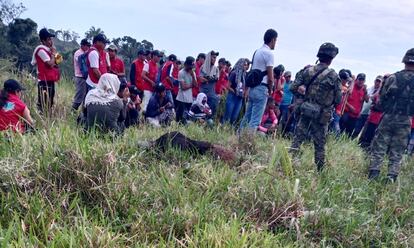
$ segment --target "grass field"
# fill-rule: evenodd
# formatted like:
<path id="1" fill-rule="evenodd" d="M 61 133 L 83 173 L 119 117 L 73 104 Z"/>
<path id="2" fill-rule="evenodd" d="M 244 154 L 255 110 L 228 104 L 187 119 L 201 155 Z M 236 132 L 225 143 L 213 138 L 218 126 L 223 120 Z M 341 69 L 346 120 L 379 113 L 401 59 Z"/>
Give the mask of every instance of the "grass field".
<path id="1" fill-rule="evenodd" d="M 412 160 L 405 158 L 401 176 L 396 184 L 386 185 L 380 182 L 369 183 L 366 177 L 367 159 L 355 142 L 344 139 L 336 140 L 330 137 L 327 146 L 328 169 L 321 175 L 316 174 L 313 162 L 313 147 L 309 144 L 304 145 L 300 163 L 295 163 L 291 172 L 288 167 L 286 149 L 290 142 L 281 138 L 271 139 L 258 138 L 253 142 L 257 145 L 249 153 L 243 152 L 244 161 L 240 166 L 232 167 L 207 156 L 193 157 L 189 154 L 174 150 L 162 154 L 138 148 L 137 141 L 155 139 L 167 130 L 157 130 L 144 126 L 127 130 L 123 136 L 113 140 L 110 135 L 102 137 L 93 133 L 85 135 L 75 124 L 76 115 L 69 114 L 74 87 L 70 80 L 62 80 L 57 87 L 57 106 L 50 119 L 42 119 L 35 112 L 36 85 L 34 80 L 22 77 L 27 89 L 25 98 L 36 120 L 37 133 L 23 136 L 14 135 L 8 141 L 3 137 L 0 144 L 0 247 L 414 247 L 414 176 Z M 205 140 L 236 148 L 237 138 L 228 127 L 219 127 L 210 130 L 195 126 L 184 127 L 172 126 L 168 130 L 179 130 L 192 138 Z M 10 75 L 2 65 L 1 82 Z"/>

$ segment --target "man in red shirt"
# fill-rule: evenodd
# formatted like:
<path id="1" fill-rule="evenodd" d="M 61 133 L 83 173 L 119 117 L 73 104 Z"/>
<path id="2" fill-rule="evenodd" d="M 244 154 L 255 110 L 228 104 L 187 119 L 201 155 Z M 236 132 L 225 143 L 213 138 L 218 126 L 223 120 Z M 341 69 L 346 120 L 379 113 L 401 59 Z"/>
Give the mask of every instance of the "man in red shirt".
<path id="1" fill-rule="evenodd" d="M 227 69 L 228 71 L 227 62 L 225 58 L 220 58 L 218 63 L 219 73 L 219 78 L 216 84 L 215 89 L 217 95 L 221 96 L 225 93 L 229 86 L 228 83 L 228 74 Z"/>
<path id="2" fill-rule="evenodd" d="M 367 102 L 369 101 L 369 97 L 367 93 L 365 82 L 366 77 L 364 73 L 359 73 L 357 77 L 353 84 L 353 87 L 350 87 L 350 93 L 348 97 L 344 103 L 345 105 L 345 110 L 343 115 L 340 121 L 341 132 L 345 132 L 351 138 L 355 128 L 355 125 L 361 112 L 364 101 Z"/>
<path id="3" fill-rule="evenodd" d="M 157 50 L 155 50 L 151 52 L 151 60 L 148 61 L 144 66 L 142 74 L 142 79 L 143 77 L 144 82 L 148 87 L 143 92 L 142 110 L 145 111 L 147 106 L 150 99 L 153 94 L 157 79 L 158 70 L 158 64 L 161 58 L 162 58 L 162 54 Z"/>
<path id="4" fill-rule="evenodd" d="M 206 58 L 206 54 L 204 53 L 200 53 L 197 57 L 195 65 L 195 72 L 197 79 L 197 86 L 192 88 L 193 96 L 195 98 L 196 98 L 199 92 L 199 86 L 201 82 L 200 79 L 200 74 L 201 68 L 204 63 Z"/>
<path id="5" fill-rule="evenodd" d="M 53 41 L 52 38 L 56 36 L 50 33 L 46 28 L 42 28 L 39 33 L 39 37 L 42 44 L 35 48 L 31 64 L 37 66 L 38 82 L 38 101 L 37 105 L 41 113 L 44 111 L 46 105 L 49 112 L 54 102 L 55 90 L 55 82 L 59 81 L 60 75 L 56 60 L 57 52 L 53 45 Z"/>
<path id="6" fill-rule="evenodd" d="M 118 49 L 116 45 L 112 44 L 108 46 L 107 50 L 109 55 L 110 63 L 110 68 L 109 72 L 113 74 L 117 75 L 121 82 L 122 83 L 126 83 L 124 63 L 121 58 L 118 57 L 117 54 Z"/>
<path id="7" fill-rule="evenodd" d="M 149 52 L 149 51 L 143 49 L 139 49 L 137 54 L 138 56 L 136 60 L 131 64 L 130 75 L 130 81 L 132 85 L 135 85 L 142 93 L 144 90 L 151 91 L 152 89 L 152 85 L 147 84 L 142 77 L 143 67 L 144 69 L 145 61 L 146 57 Z"/>
<path id="8" fill-rule="evenodd" d="M 161 81 L 164 86 L 165 86 L 167 98 L 169 98 L 170 102 L 174 102 L 172 93 L 174 85 L 174 84 L 177 80 L 178 83 L 178 73 L 179 69 L 176 55 L 172 54 L 168 56 L 168 60 L 164 65 L 162 69 L 161 77 Z"/>

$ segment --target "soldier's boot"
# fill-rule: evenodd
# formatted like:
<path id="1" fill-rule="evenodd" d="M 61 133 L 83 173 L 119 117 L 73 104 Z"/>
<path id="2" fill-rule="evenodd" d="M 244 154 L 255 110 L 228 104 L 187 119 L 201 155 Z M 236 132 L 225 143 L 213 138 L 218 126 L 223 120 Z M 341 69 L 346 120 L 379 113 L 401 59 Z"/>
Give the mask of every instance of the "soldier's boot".
<path id="1" fill-rule="evenodd" d="M 322 161 L 317 161 L 316 164 L 317 168 L 317 172 L 320 173 L 322 172 L 325 166 L 325 163 Z"/>
<path id="2" fill-rule="evenodd" d="M 368 174 L 368 179 L 370 180 L 374 180 L 378 179 L 379 175 L 380 175 L 380 171 L 378 170 L 370 170 Z"/>
<path id="3" fill-rule="evenodd" d="M 396 175 L 388 174 L 385 181 L 386 184 L 393 183 L 395 183 L 397 179 L 398 176 Z"/>

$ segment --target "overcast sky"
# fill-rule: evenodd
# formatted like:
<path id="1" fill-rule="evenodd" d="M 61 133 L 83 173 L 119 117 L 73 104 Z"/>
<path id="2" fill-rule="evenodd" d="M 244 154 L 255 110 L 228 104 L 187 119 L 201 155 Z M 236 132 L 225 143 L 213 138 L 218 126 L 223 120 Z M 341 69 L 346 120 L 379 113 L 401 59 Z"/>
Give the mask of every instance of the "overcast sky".
<path id="1" fill-rule="evenodd" d="M 21 16 L 31 18 L 38 23 L 39 28 L 45 27 L 55 29 L 71 30 L 83 35 L 91 26 L 100 27 L 109 38 L 121 37 L 125 35 L 131 36 L 140 41 L 146 39 L 152 42 L 155 48 L 176 54 L 182 60 L 189 55 L 196 56 L 199 52 L 220 51 L 220 57 L 224 57 L 234 64 L 239 57 L 251 57 L 254 51 L 263 44 L 263 33 L 269 28 L 274 28 L 279 34 L 278 42 L 275 52 L 275 63 L 283 65 L 294 73 L 306 65 L 315 63 L 317 50 L 321 44 L 328 41 L 333 43 L 339 47 L 339 53 L 332 65 L 335 69 L 348 68 L 355 74 L 363 71 L 368 75 L 367 81 L 370 85 L 376 75 L 396 71 L 402 68 L 401 60 L 406 51 L 414 46 L 414 0 L 397 0 L 393 1 L 379 0 L 286 0 L 282 1 L 272 0 L 149 0 L 119 0 L 115 1 L 99 0 L 78 0 L 62 1 L 40 0 L 22 0 L 28 10 Z"/>

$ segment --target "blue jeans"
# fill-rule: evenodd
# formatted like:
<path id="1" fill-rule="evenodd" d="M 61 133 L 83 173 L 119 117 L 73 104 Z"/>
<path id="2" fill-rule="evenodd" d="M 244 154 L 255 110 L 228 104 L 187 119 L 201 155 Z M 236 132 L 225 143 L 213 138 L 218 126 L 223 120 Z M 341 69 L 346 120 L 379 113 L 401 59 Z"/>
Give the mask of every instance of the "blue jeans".
<path id="1" fill-rule="evenodd" d="M 225 112 L 223 120 L 223 123 L 229 122 L 232 126 L 235 124 L 240 113 L 243 102 L 243 98 L 239 96 L 238 96 L 232 92 L 229 92 L 226 99 Z"/>
<path id="2" fill-rule="evenodd" d="M 333 116 L 333 118 L 330 124 L 330 129 L 336 136 L 337 138 L 340 134 L 341 130 L 340 126 L 340 122 L 341 116 L 340 116 L 335 112 L 337 111 L 334 111 Z"/>
<path id="3" fill-rule="evenodd" d="M 241 130 L 247 128 L 251 131 L 256 131 L 260 123 L 265 110 L 266 105 L 268 96 L 268 89 L 265 85 L 260 85 L 250 89 L 248 99 L 247 108 L 240 127 Z"/>

